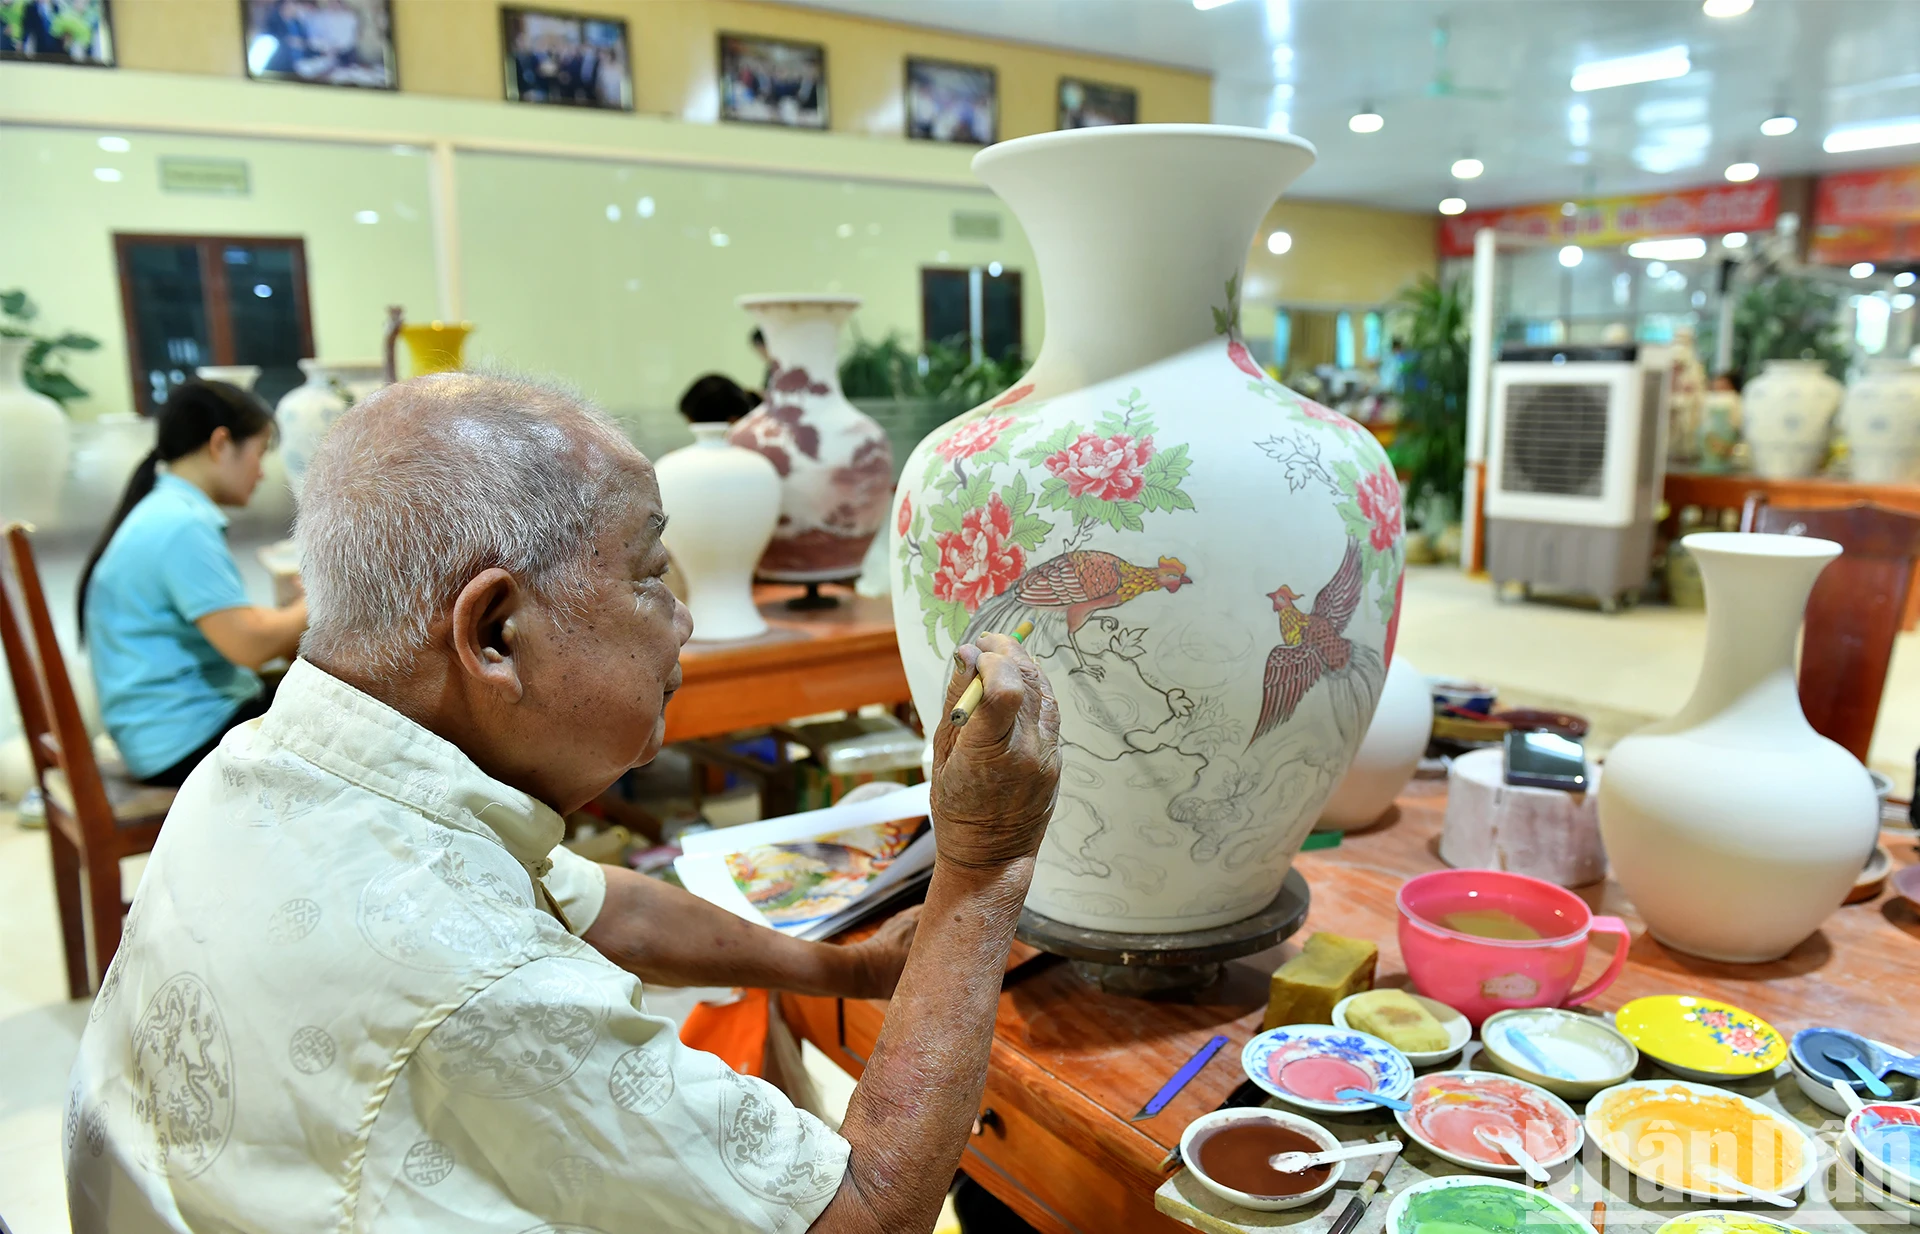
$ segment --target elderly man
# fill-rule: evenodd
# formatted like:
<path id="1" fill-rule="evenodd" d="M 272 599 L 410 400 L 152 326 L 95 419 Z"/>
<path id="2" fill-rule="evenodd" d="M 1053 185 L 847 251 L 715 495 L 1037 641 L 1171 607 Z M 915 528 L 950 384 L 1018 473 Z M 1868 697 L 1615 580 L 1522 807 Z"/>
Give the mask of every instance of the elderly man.
<path id="1" fill-rule="evenodd" d="M 1043 675 L 1012 641 L 992 635 L 960 650 L 954 693 L 977 672 L 987 689 L 972 724 L 938 730 L 933 784 L 939 855 L 916 937 L 845 949 L 795 943 L 628 871 L 593 866 L 559 848 L 562 816 L 656 753 L 691 619 L 665 586 L 664 514 L 649 464 L 603 419 L 563 393 L 527 383 L 452 374 L 396 385 L 357 406 L 335 425 L 308 475 L 299 527 L 312 625 L 268 715 L 236 729 L 186 782 L 156 847 L 93 1009 L 74 1074 L 65 1139 L 75 1230 L 873 1231 L 929 1230 L 980 1098 L 1002 968 L 1058 782 L 1057 715 Z M 893 998 L 885 1027 L 838 1135 L 765 1084 L 679 1043 L 672 1023 L 645 1012 L 641 982 L 752 985 Z"/>

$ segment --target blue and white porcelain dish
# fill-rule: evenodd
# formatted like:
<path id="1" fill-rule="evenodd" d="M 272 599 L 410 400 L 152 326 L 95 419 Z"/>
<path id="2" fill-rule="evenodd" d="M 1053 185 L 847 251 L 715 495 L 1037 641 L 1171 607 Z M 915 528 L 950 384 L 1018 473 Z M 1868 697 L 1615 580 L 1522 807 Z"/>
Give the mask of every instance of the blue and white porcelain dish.
<path id="1" fill-rule="evenodd" d="M 1252 1038 L 1242 1050 L 1242 1065 L 1246 1074 L 1258 1087 L 1294 1107 L 1318 1113 L 1341 1114 L 1364 1112 L 1378 1108 L 1365 1100 L 1326 1099 L 1315 1088 L 1313 1097 L 1290 1089 L 1280 1078 L 1289 1066 L 1308 1060 L 1332 1060 L 1356 1069 L 1367 1077 L 1367 1085 L 1353 1085 L 1389 1098 L 1403 1099 L 1411 1088 L 1415 1073 L 1407 1056 L 1380 1038 L 1355 1030 L 1320 1024 L 1300 1024 L 1271 1029 Z"/>

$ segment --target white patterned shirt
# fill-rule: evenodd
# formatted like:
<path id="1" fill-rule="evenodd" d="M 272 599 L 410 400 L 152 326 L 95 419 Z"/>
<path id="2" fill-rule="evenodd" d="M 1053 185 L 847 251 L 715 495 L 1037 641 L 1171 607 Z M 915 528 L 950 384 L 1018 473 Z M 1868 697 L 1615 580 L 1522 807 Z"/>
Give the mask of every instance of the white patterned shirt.
<path id="1" fill-rule="evenodd" d="M 76 1232 L 497 1230 L 507 1234 L 589 1234 L 593 1231 L 805 1231 L 840 1186 L 849 1145 L 771 1086 L 681 1044 L 672 1021 L 646 1014 L 639 982 L 571 933 L 591 924 L 604 898 L 604 871 L 559 847 L 563 821 L 547 806 L 483 773 L 453 745 L 305 661 L 295 662 L 266 717 L 235 729 L 189 778 L 167 819 L 128 916 L 125 939 L 96 996 L 72 1078 L 65 1142 L 71 1216 Z"/>

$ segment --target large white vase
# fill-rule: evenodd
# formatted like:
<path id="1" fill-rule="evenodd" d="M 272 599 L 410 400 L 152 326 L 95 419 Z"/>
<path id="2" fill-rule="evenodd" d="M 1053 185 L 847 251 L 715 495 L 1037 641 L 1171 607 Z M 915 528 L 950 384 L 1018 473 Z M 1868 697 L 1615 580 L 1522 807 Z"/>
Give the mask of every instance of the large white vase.
<path id="1" fill-rule="evenodd" d="M 1920 482 L 1920 368 L 1901 359 L 1871 361 L 1867 372 L 1847 390 L 1842 415 L 1849 444 L 1853 479 L 1862 483 L 1893 484 Z"/>
<path id="2" fill-rule="evenodd" d="M 1049 919 L 1095 930 L 1178 933 L 1231 924 L 1267 906 L 1368 728 L 1390 659 L 1402 560 L 1401 491 L 1378 443 L 1364 428 L 1279 386 L 1254 363 L 1238 335 L 1239 285 L 1251 237 L 1276 196 L 1313 161 L 1308 143 L 1266 131 L 1203 125 L 1139 125 L 1056 132 L 1003 143 L 975 156 L 974 171 L 1009 203 L 1031 239 L 1045 292 L 1045 347 L 1020 385 L 931 433 L 907 461 L 891 525 L 895 622 L 919 713 L 938 723 L 956 644 L 1033 620 L 1027 647 L 1047 670 L 1060 704 L 1064 761 L 1061 790 L 1027 905 Z"/>
<path id="3" fill-rule="evenodd" d="M 296 500 L 303 489 L 305 471 L 331 424 L 355 403 L 384 385 L 384 367 L 380 361 L 336 363 L 304 358 L 298 362 L 306 380 L 283 396 L 274 411 L 279 434 L 278 450 L 287 485 Z"/>
<path id="4" fill-rule="evenodd" d="M 781 511 L 781 482 L 774 465 L 758 453 L 729 445 L 726 423 L 693 423 L 694 445 L 665 454 L 654 464 L 663 506 L 670 519 L 663 539 L 687 583 L 695 640 L 712 642 L 754 638 L 768 629 L 751 596 L 754 571 L 774 532 Z"/>
<path id="5" fill-rule="evenodd" d="M 112 515 L 134 470 L 155 447 L 157 422 L 129 411 L 103 414 L 90 421 L 75 421 L 71 426 L 70 458 L 62 499 L 61 527 L 97 533 Z"/>
<path id="6" fill-rule="evenodd" d="M 1430 679 L 1398 655 L 1390 662 L 1384 686 L 1373 719 L 1348 771 L 1322 809 L 1314 830 L 1343 832 L 1368 826 L 1379 820 L 1413 776 L 1432 736 L 1433 706 Z"/>
<path id="7" fill-rule="evenodd" d="M 0 524 L 17 520 L 51 527 L 58 518 L 70 447 L 69 424 L 60 404 L 26 386 L 23 371 L 26 355 L 32 344 L 31 339 L 0 337 Z"/>
<path id="8" fill-rule="evenodd" d="M 1700 533 L 1682 541 L 1700 566 L 1707 596 L 1707 645 L 1694 694 L 1676 716 L 1625 738 L 1611 749 L 1599 790 L 1600 824 L 1615 875 L 1656 938 L 1677 950 L 1728 963 L 1765 962 L 1784 956 L 1809 936 L 1843 902 L 1876 843 L 1878 806 L 1869 772 L 1847 750 L 1811 729 L 1801 709 L 1795 677 L 1796 636 L 1812 584 L 1841 548 L 1831 541 L 1783 535 Z"/>
<path id="9" fill-rule="evenodd" d="M 838 376 L 839 337 L 847 320 L 862 301 L 857 297 L 822 295 L 766 295 L 742 297 L 738 302 L 762 329 L 774 365 L 763 405 L 732 427 L 730 442 L 765 455 L 781 476 L 783 497 L 778 526 L 758 569 L 762 577 L 786 582 L 822 582 L 856 579 L 869 546 L 885 519 L 892 490 L 892 452 L 884 429 L 843 397 Z"/>
<path id="10" fill-rule="evenodd" d="M 1829 428 L 1845 389 L 1827 373 L 1821 360 L 1767 360 L 1760 376 L 1747 384 L 1742 394 L 1744 429 L 1755 473 L 1766 478 L 1795 479 L 1813 476 L 1825 461 Z"/>

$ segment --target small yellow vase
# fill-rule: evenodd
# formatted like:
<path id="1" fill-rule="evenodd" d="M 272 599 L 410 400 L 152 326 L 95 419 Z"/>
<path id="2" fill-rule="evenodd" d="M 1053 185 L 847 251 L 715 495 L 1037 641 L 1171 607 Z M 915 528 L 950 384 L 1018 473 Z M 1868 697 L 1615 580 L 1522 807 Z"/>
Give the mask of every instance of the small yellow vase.
<path id="1" fill-rule="evenodd" d="M 457 370 L 463 366 L 463 342 L 474 331 L 471 323 L 447 323 L 436 321 L 426 324 L 412 324 L 401 326 L 400 335 L 406 344 L 411 362 L 409 375 L 414 376 Z"/>

